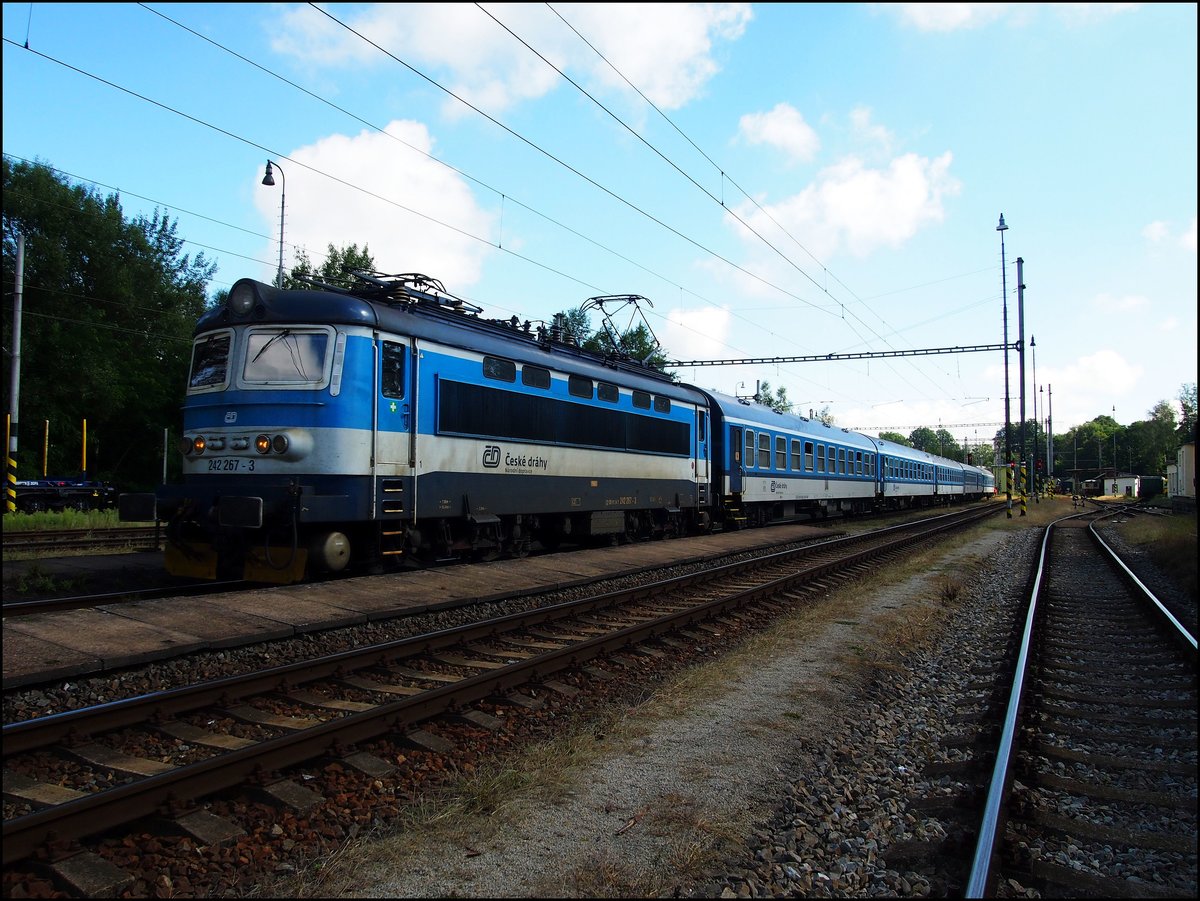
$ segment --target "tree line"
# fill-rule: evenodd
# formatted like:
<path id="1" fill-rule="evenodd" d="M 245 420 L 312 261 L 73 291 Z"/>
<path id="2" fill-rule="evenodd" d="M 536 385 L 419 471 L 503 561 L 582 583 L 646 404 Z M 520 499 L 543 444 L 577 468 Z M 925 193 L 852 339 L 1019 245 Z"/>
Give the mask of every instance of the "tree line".
<path id="1" fill-rule="evenodd" d="M 123 490 L 149 490 L 162 479 L 163 431 L 167 430 L 167 479 L 178 478 L 179 460 L 173 446 L 182 429 L 181 400 L 190 362 L 192 335 L 197 319 L 228 292 L 208 290 L 218 267 L 202 253 L 187 254 L 176 221 L 160 210 L 126 218 L 118 193 L 106 194 L 71 182 L 47 164 L 3 158 L 3 277 L 7 302 L 3 324 L 5 359 L 4 407 L 11 411 L 10 360 L 14 352 L 13 313 L 18 234 L 24 239 L 18 478 L 57 477 L 78 476 L 84 460 L 83 421 L 87 420 L 87 476 L 115 483 Z M 1179 443 L 1196 438 L 1196 384 L 1182 385 L 1178 398 L 1182 419 L 1166 399 L 1156 404 L 1146 420 L 1122 427 L 1107 414 L 1054 436 L 1055 472 L 1113 465 L 1142 474 L 1163 474 Z M 589 312 L 581 306 L 555 316 L 564 333 L 586 349 L 642 361 L 663 370 L 667 357 L 645 322 L 617 331 L 610 323 L 593 330 Z M 309 277 L 349 287 L 351 269 L 375 270 L 368 247 L 330 245 L 319 267 L 301 250 L 283 280 L 284 288 L 307 288 Z M 921 427 L 906 435 L 886 431 L 879 437 L 951 458 L 992 465 L 992 446 L 964 448 L 946 430 Z M 777 410 L 792 410 L 785 388 L 759 381 L 754 399 Z M 1025 447 L 1045 447 L 1045 433 L 1037 421 L 1026 422 Z M 1020 424 L 1013 424 L 1008 435 L 1015 454 L 1021 445 Z M 809 415 L 832 426 L 834 421 L 827 407 Z M 1003 447 L 1003 427 L 993 438 Z"/>

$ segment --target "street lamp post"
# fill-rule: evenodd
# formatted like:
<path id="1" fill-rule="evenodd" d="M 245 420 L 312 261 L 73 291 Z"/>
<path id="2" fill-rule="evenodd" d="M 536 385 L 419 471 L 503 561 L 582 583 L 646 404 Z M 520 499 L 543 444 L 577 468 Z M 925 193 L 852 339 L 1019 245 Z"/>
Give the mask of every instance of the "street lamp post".
<path id="1" fill-rule="evenodd" d="M 1002 291 L 1005 391 L 1005 454 L 1004 467 L 1006 487 L 1006 509 L 1008 518 L 1012 518 L 1012 475 L 1010 467 L 1011 459 L 1010 415 L 1008 331 L 1006 274 L 1004 233 L 1008 228 L 1001 213 L 997 229 L 1001 234 L 1002 266 Z"/>
<path id="2" fill-rule="evenodd" d="M 268 159 L 264 176 L 261 183 L 267 186 L 274 186 L 273 167 L 278 167 L 281 180 L 281 201 L 280 224 L 279 253 L 279 260 L 276 287 L 283 288 L 284 222 L 286 186 L 286 178 L 282 168 L 278 163 Z"/>

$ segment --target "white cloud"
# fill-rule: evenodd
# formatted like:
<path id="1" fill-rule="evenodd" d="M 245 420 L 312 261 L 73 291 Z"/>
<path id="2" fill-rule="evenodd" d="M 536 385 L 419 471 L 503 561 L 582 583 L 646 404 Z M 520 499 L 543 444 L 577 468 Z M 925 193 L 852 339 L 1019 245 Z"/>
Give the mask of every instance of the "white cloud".
<path id="1" fill-rule="evenodd" d="M 1144 309 L 1150 306 L 1149 298 L 1139 295 L 1125 295 L 1117 297 L 1102 292 L 1094 298 L 1093 304 L 1100 313 L 1124 313 Z"/>
<path id="2" fill-rule="evenodd" d="M 396 120 L 386 127 L 387 135 L 365 130 L 356 136 L 332 135 L 290 153 L 280 166 L 284 175 L 275 188 L 255 186 L 253 198 L 265 221 L 277 230 L 281 198 L 285 205 L 285 269 L 294 261 L 295 247 L 303 248 L 314 265 L 320 265 L 329 244 L 367 246 L 379 271 L 395 273 L 419 271 L 442 280 L 451 293 L 459 293 L 477 281 L 489 246 L 468 236 L 488 237 L 494 226 L 494 216 L 480 208 L 461 176 L 427 158 L 409 150 L 409 158 L 397 165 L 397 142 L 388 134 L 430 153 L 434 142 L 423 124 Z M 265 259 L 277 259 L 277 243 L 265 252 Z M 348 186 L 365 185 L 370 194 Z"/>
<path id="3" fill-rule="evenodd" d="M 1064 3 L 1044 5 L 993 3 L 912 3 L 878 6 L 884 10 L 898 15 L 903 23 L 925 32 L 949 32 L 983 27 L 1002 20 L 1011 25 L 1021 26 L 1028 25 L 1041 10 L 1051 10 L 1067 27 L 1084 27 L 1102 22 L 1122 13 L 1139 8 L 1139 3 Z"/>
<path id="4" fill-rule="evenodd" d="M 1180 238 L 1180 245 L 1194 253 L 1197 251 L 1197 217 L 1193 216 L 1189 226 Z"/>
<path id="5" fill-rule="evenodd" d="M 884 152 L 890 152 L 894 142 L 893 134 L 886 127 L 872 123 L 871 119 L 872 113 L 871 108 L 860 106 L 851 111 L 850 117 L 853 130 L 856 136 L 860 139 L 880 146 Z"/>
<path id="6" fill-rule="evenodd" d="M 1161 220 L 1151 222 L 1142 229 L 1142 235 L 1150 242 L 1157 244 L 1169 241 L 1194 253 L 1196 252 L 1197 218 L 1193 216 L 1187 228 L 1177 235 L 1173 235 L 1170 224 Z"/>
<path id="7" fill-rule="evenodd" d="M 1148 240 L 1155 243 L 1159 242 L 1166 238 L 1169 232 L 1167 223 L 1160 220 L 1147 224 L 1142 231 L 1142 235 Z"/>
<path id="8" fill-rule="evenodd" d="M 712 53 L 716 41 L 735 41 L 742 36 L 753 15 L 750 4 L 709 4 L 630 3 L 626 4 L 585 4 L 561 7 L 559 11 L 621 73 L 660 108 L 677 109 L 696 97 L 720 69 Z M 583 55 L 575 49 L 581 47 L 574 35 L 566 35 L 573 59 L 591 59 L 592 74 L 601 83 L 623 90 L 627 90 L 626 82 L 607 65 L 588 51 Z"/>
<path id="9" fill-rule="evenodd" d="M 748 144 L 765 144 L 782 150 L 794 161 L 807 162 L 815 156 L 820 146 L 820 141 L 815 131 L 804 119 L 801 113 L 789 104 L 781 102 L 768 112 L 744 114 L 739 121 L 739 133 Z"/>
<path id="10" fill-rule="evenodd" d="M 980 27 L 996 21 L 1006 14 L 1010 4 L 966 3 L 919 3 L 917 4 L 903 4 L 896 8 L 903 21 L 922 31 L 946 32 Z"/>
<path id="11" fill-rule="evenodd" d="M 661 345 L 669 349 L 670 358 L 681 360 L 729 359 L 732 355 L 730 347 L 724 341 L 730 330 L 731 314 L 726 308 L 704 307 L 692 309 L 674 309 L 666 313 L 666 322 L 661 329 L 656 328 Z"/>
<path id="12" fill-rule="evenodd" d="M 543 96 L 562 84 L 559 74 L 473 3 L 423 4 L 376 4 L 356 13 L 334 5 L 333 14 L 391 54 L 421 69 L 458 95 L 494 115 L 521 102 Z M 748 4 L 605 4 L 561 7 L 562 16 L 654 103 L 668 109 L 678 108 L 696 97 L 719 69 L 713 53 L 715 43 L 740 39 L 753 14 Z M 552 13 L 538 4 L 489 4 L 488 9 L 496 19 L 558 67 L 578 80 L 628 92 L 627 84 Z M 306 66 L 392 66 L 401 71 L 399 64 L 316 10 L 303 6 L 284 13 L 272 48 Z M 445 108 L 447 115 L 463 115 L 462 103 L 448 98 Z"/>
<path id="13" fill-rule="evenodd" d="M 962 184 L 949 173 L 953 155 L 948 151 L 933 160 L 910 153 L 894 159 L 885 169 L 867 168 L 860 159 L 850 157 L 820 172 L 815 181 L 799 193 L 767 208 L 768 213 L 819 258 L 824 260 L 843 247 L 860 258 L 883 246 L 898 247 L 914 236 L 923 225 L 944 220 L 944 198 L 958 194 Z M 746 204 L 737 212 L 760 232 L 769 233 L 774 227 L 762 212 Z"/>

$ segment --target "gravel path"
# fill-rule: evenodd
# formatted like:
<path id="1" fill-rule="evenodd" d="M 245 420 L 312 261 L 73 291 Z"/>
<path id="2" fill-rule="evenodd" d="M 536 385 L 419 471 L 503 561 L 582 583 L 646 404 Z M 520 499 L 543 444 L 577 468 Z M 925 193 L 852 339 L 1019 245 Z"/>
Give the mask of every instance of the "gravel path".
<path id="1" fill-rule="evenodd" d="M 904 801 L 916 789 L 917 769 L 957 708 L 938 709 L 939 687 L 964 675 L 965 665 L 1007 617 L 1020 585 L 1008 590 L 998 573 L 1033 549 L 1034 530 L 1012 533 L 991 531 L 900 584 L 839 592 L 781 625 L 730 659 L 712 665 L 722 682 L 701 671 L 690 675 L 701 687 L 660 693 L 602 741 L 607 750 L 573 776 L 568 790 L 530 793 L 505 810 L 500 821 L 459 824 L 453 835 L 429 846 L 412 834 L 348 850 L 325 874 L 316 894 L 345 897 L 555 897 L 622 896 L 925 895 L 932 887 L 920 877 L 886 867 L 889 843 L 939 837 L 939 826 L 907 812 Z M 925 611 L 947 626 L 928 646 L 906 633 Z M 937 597 L 949 580 L 963 590 L 955 602 Z M 906 653 L 888 650 L 899 637 L 910 644 Z"/>

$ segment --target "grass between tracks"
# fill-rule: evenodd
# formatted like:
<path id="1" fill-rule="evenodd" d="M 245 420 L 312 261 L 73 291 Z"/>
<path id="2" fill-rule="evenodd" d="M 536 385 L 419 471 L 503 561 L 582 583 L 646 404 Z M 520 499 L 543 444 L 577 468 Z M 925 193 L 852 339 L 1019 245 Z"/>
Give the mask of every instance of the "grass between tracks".
<path id="1" fill-rule="evenodd" d="M 1129 544 L 1145 551 L 1158 568 L 1183 591 L 1193 598 L 1197 596 L 1198 587 L 1197 570 L 1197 517 L 1194 513 L 1189 515 L 1155 516 L 1140 516 L 1121 524 L 1121 534 Z"/>

